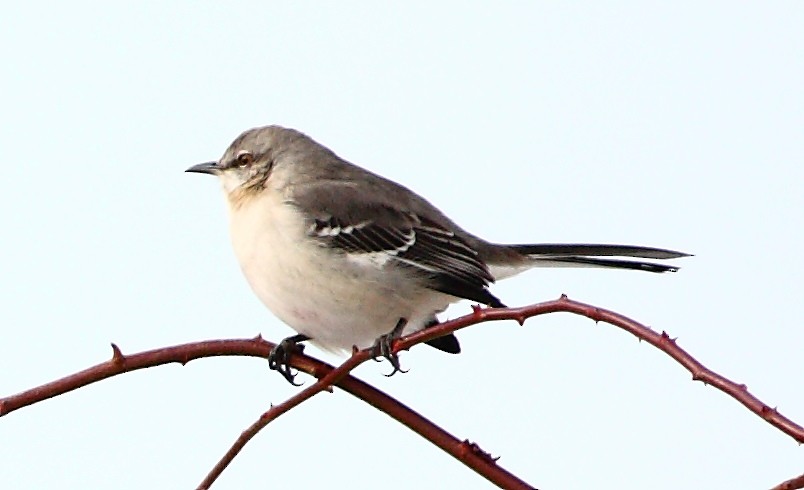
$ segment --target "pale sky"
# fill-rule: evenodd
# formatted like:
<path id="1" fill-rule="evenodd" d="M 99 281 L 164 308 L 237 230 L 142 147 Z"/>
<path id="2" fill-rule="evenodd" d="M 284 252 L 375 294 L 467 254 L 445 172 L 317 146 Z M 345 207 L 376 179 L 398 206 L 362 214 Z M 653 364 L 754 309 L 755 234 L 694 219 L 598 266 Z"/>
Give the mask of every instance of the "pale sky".
<path id="1" fill-rule="evenodd" d="M 499 242 L 604 242 L 660 246 L 694 253 L 676 274 L 564 269 L 536 270 L 497 284 L 492 291 L 510 306 L 555 299 L 561 294 L 619 312 L 678 337 L 680 345 L 711 368 L 740 383 L 799 423 L 804 423 L 804 329 L 800 321 L 804 239 L 804 5 L 800 2 L 589 2 L 585 3 L 411 2 L 390 7 L 367 2 L 182 2 L 15 2 L 4 7 L 0 25 L 2 67 L 0 138 L 5 172 L 0 180 L 3 336 L 0 345 L 0 396 L 18 392 L 108 359 L 114 341 L 127 353 L 204 339 L 262 336 L 276 341 L 292 333 L 253 296 L 231 252 L 224 199 L 215 179 L 182 173 L 189 165 L 218 158 L 242 129 L 273 123 L 298 128 L 349 160 L 421 192 L 471 232 Z M 767 488 L 804 471 L 804 448 L 714 388 L 691 382 L 689 372 L 652 347 L 612 327 L 564 314 L 479 326 L 459 333 L 464 353 L 452 357 L 423 346 L 401 355 L 407 374 L 384 378 L 389 364 L 366 363 L 355 373 L 463 439 L 475 441 L 511 471 L 540 489 L 641 488 Z M 240 433 L 270 406 L 298 392 L 259 359 L 218 358 L 125 374 L 0 418 L 0 488 L 194 488 Z M 251 442 L 213 488 L 489 488 L 486 481 L 385 415 L 337 390 L 317 397 L 279 419 Z M 450 318 L 470 312 L 468 302 L 450 309 Z M 311 347 L 307 353 L 338 362 Z"/>

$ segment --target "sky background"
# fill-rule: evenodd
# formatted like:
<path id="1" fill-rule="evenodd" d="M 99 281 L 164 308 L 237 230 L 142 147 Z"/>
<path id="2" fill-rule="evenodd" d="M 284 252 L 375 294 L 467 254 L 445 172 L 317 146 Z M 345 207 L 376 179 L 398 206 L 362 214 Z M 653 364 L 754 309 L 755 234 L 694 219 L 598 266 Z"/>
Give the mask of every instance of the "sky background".
<path id="1" fill-rule="evenodd" d="M 219 158 L 232 139 L 247 128 L 274 123 L 301 129 L 348 160 L 396 180 L 424 195 L 470 231 L 500 242 L 607 242 L 657 246 L 693 252 L 676 275 L 582 269 L 536 270 L 495 285 L 492 291 L 510 306 L 555 299 L 562 294 L 625 314 L 679 338 L 680 345 L 711 368 L 739 382 L 801 424 L 804 420 L 804 330 L 801 320 L 804 232 L 804 2 L 528 2 L 413 2 L 392 6 L 363 2 L 140 2 L 12 2 L 0 17 L 0 141 L 4 172 L 0 180 L 1 282 L 0 396 L 15 393 L 109 359 L 112 341 L 128 353 L 197 340 L 262 336 L 276 341 L 292 333 L 263 307 L 249 289 L 231 252 L 224 199 L 215 179 L 182 173 L 191 164 Z M 455 436 L 477 442 L 506 468 L 540 489 L 639 488 L 767 488 L 804 471 L 804 449 L 724 394 L 691 380 L 689 373 L 662 353 L 613 327 L 563 313 L 527 321 L 490 323 L 460 332 L 463 354 L 454 357 L 420 346 L 400 357 L 409 374 L 385 378 L 389 365 L 366 363 L 355 374 L 432 419 Z M 257 358 L 216 358 L 128 373 L 0 418 L 0 488 L 194 488 L 244 428 L 270 406 L 298 392 Z M 249 444 L 213 488 L 488 488 L 485 480 L 378 411 L 338 391 L 318 396 L 274 422 Z M 463 302 L 448 311 L 451 318 L 471 311 Z"/>

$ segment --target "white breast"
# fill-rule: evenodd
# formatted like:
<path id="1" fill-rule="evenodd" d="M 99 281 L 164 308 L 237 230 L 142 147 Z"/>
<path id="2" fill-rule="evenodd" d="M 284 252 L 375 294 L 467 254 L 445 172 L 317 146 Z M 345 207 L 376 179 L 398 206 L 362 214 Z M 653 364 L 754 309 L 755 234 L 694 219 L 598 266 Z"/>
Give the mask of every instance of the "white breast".
<path id="1" fill-rule="evenodd" d="M 353 345 L 363 348 L 370 346 L 378 336 L 390 332 L 401 317 L 408 320 L 407 332 L 418 330 L 437 312 L 442 310 L 456 298 L 423 288 L 411 282 L 396 269 L 375 263 L 350 260 L 318 245 L 307 237 L 304 220 L 296 208 L 283 202 L 283 197 L 269 189 L 230 210 L 231 233 L 235 254 L 250 285 L 258 297 L 275 315 L 298 332 L 310 336 L 317 345 L 331 351 L 349 351 Z"/>

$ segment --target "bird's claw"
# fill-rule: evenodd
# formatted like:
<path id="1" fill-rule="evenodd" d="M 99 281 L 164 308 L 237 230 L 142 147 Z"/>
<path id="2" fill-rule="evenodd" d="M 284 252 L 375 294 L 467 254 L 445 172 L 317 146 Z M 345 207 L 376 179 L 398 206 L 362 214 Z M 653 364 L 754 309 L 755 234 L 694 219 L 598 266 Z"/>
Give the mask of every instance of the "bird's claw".
<path id="1" fill-rule="evenodd" d="M 404 319 L 400 319 L 399 323 L 390 333 L 380 336 L 375 342 L 372 351 L 373 360 L 379 362 L 383 358 L 388 360 L 393 367 L 393 371 L 385 376 L 390 377 L 398 372 L 407 373 L 408 371 L 401 368 L 398 355 L 393 350 L 393 344 L 399 337 L 407 321 Z"/>
<path id="2" fill-rule="evenodd" d="M 290 366 L 289 361 L 292 354 L 303 352 L 304 346 L 297 343 L 307 339 L 297 336 L 293 336 L 284 339 L 270 352 L 268 358 L 269 368 L 276 371 L 280 374 L 291 384 L 295 386 L 300 386 L 304 383 L 295 383 L 295 378 L 298 372 L 293 373 Z"/>

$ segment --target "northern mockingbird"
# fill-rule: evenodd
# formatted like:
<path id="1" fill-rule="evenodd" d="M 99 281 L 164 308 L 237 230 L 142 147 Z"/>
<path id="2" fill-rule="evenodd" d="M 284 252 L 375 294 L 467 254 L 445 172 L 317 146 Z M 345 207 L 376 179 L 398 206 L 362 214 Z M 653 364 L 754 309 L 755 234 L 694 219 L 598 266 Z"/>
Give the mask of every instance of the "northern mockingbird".
<path id="1" fill-rule="evenodd" d="M 376 355 L 387 358 L 398 372 L 398 359 L 390 350 L 394 338 L 437 324 L 436 315 L 461 298 L 493 307 L 505 305 L 487 289 L 491 283 L 537 266 L 587 266 L 660 272 L 677 271 L 675 266 L 615 257 L 670 259 L 689 255 L 675 251 L 637 246 L 582 244 L 541 244 L 507 245 L 490 243 L 462 229 L 429 202 L 407 188 L 341 159 L 332 151 L 298 131 L 277 126 L 249 129 L 235 139 L 219 160 L 193 166 L 185 171 L 219 176 L 227 198 L 234 251 L 250 286 L 267 308 L 299 334 L 284 339 L 269 357 L 269 364 L 292 383 L 294 378 L 286 361 L 299 342 L 307 340 L 328 351 L 342 352 L 374 346 Z M 435 348 L 457 354 L 461 347 L 453 334 L 427 342 Z"/>

